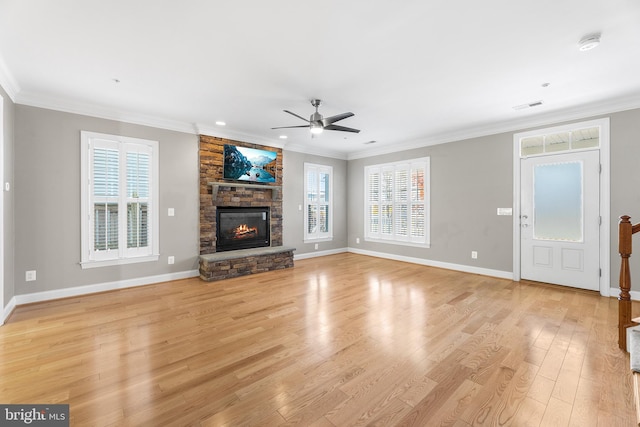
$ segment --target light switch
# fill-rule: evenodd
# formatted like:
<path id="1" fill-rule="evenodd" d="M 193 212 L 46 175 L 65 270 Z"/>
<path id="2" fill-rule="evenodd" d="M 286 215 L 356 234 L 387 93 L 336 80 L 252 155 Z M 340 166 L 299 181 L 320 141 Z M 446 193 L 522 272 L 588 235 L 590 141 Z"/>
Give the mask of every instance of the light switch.
<path id="1" fill-rule="evenodd" d="M 168 208 L 168 216 L 171 217 L 175 216 L 175 212 L 174 208 Z"/>

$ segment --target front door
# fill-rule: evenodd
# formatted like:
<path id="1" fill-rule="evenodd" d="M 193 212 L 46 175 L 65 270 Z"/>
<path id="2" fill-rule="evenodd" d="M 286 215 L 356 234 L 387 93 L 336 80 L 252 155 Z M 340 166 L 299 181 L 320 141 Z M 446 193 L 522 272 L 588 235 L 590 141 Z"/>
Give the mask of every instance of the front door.
<path id="1" fill-rule="evenodd" d="M 599 247 L 600 233 L 600 168 L 599 151 L 594 150 L 525 158 L 521 160 L 521 203 L 520 230 L 521 278 L 531 280 L 599 291 L 600 263 Z"/>

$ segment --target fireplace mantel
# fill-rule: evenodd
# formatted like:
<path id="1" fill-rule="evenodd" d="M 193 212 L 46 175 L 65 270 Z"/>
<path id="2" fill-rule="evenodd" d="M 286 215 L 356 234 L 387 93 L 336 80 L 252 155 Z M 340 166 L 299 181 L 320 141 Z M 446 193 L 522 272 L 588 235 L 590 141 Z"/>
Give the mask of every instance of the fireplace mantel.
<path id="1" fill-rule="evenodd" d="M 227 182 L 223 181 L 221 182 L 208 182 L 208 184 L 212 189 L 212 199 L 216 200 L 219 187 L 243 188 L 264 189 L 272 191 L 272 198 L 276 200 L 279 196 L 279 191 L 281 190 L 281 186 L 253 184 L 248 183 L 234 182 Z"/>

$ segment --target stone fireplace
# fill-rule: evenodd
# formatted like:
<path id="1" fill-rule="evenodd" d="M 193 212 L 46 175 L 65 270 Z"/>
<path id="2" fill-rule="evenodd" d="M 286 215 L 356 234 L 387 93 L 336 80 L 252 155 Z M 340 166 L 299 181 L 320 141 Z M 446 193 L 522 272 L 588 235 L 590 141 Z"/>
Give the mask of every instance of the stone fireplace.
<path id="1" fill-rule="evenodd" d="M 200 135 L 200 148 L 199 152 L 200 170 L 200 275 L 203 280 L 210 281 L 284 268 L 293 267 L 293 254 L 294 248 L 282 246 L 282 149 L 229 140 L 224 138 Z M 268 149 L 277 153 L 275 169 L 275 182 L 266 184 L 242 183 L 223 179 L 223 152 L 225 144 L 262 149 Z M 232 235 L 227 221 L 235 221 L 242 211 L 249 215 L 248 221 L 230 228 L 241 228 Z"/>

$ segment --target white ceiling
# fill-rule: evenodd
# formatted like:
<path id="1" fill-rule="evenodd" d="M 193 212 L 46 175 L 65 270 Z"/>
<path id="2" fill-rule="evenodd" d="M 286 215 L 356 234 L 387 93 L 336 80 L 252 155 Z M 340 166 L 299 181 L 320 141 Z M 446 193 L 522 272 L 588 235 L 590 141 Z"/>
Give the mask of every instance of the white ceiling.
<path id="1" fill-rule="evenodd" d="M 455 2 L 443 0 L 361 0 L 313 2 L 301 0 L 183 1 L 131 0 L 0 0 L 0 82 L 17 103 L 46 107 L 180 130 L 207 134 L 348 158 L 511 130 L 595 114 L 640 107 L 640 0 L 463 0 Z M 305 122 L 283 112 L 285 108 L 307 118 L 314 110 L 309 101 L 315 97 L 324 101 L 319 111 L 326 117 L 351 110 L 355 115 L 336 124 L 362 129 L 359 134 L 325 131 L 319 138 L 311 139 L 307 129 L 271 130 L 276 126 L 301 125 Z M 582 36 L 601 31 L 602 43 L 592 51 L 580 52 L 576 47 Z M 542 106 L 517 110 L 512 107 L 542 100 Z M 219 119 L 228 124 L 222 128 L 215 124 Z"/>

